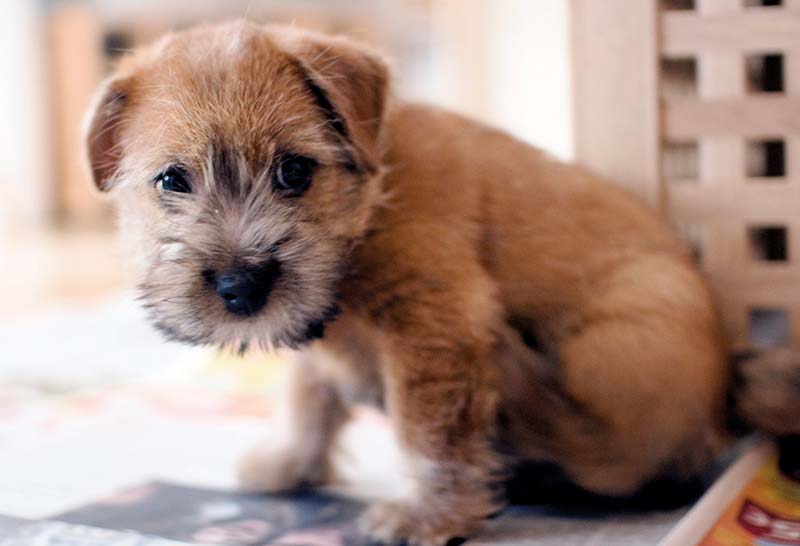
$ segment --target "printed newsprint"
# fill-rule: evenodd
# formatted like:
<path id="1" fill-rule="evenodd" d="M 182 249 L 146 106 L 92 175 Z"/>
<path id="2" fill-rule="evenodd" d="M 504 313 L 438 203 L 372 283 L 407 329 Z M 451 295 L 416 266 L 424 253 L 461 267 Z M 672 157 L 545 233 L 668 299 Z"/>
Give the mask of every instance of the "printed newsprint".
<path id="1" fill-rule="evenodd" d="M 780 440 L 780 450 L 771 442 L 766 441 L 758 442 L 737 460 L 659 546 L 800 546 L 800 442 L 800 438 L 794 437 Z"/>

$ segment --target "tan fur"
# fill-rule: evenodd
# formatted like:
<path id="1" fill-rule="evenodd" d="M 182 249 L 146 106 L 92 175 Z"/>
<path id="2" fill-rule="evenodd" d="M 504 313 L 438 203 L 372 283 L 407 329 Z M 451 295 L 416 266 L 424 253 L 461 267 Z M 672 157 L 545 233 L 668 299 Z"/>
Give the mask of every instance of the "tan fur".
<path id="1" fill-rule="evenodd" d="M 749 425 L 775 436 L 786 435 L 800 435 L 800 355 L 797 350 L 784 348 L 753 356 L 743 361 L 737 368 L 739 377 L 734 392 L 735 408 L 737 416 Z"/>
<path id="2" fill-rule="evenodd" d="M 674 237 L 651 212 L 620 190 L 575 167 L 561 163 L 503 133 L 437 109 L 406 103 L 387 96 L 387 71 L 378 57 L 344 40 L 239 22 L 173 35 L 127 58 L 101 91 L 88 125 L 88 153 L 98 187 L 110 190 L 120 204 L 122 225 L 140 265 L 143 298 L 156 324 L 174 338 L 201 344 L 303 345 L 306 326 L 330 319 L 333 305 L 341 309 L 340 317 L 328 322 L 324 338 L 302 346 L 288 443 L 254 450 L 241 464 L 244 485 L 265 490 L 287 489 L 324 479 L 329 447 L 351 404 L 365 401 L 387 409 L 417 483 L 415 499 L 372 506 L 363 519 L 364 530 L 387 543 L 405 538 L 414 546 L 443 545 L 449 537 L 473 534 L 483 518 L 503 506 L 492 487 L 514 458 L 555 461 L 580 485 L 600 493 L 627 494 L 656 477 L 690 477 L 706 465 L 724 444 L 723 404 L 728 372 L 717 317 L 707 287 Z M 230 316 L 201 276 L 204 269 L 263 260 L 270 255 L 281 260 L 284 269 L 262 313 L 246 319 Z M 292 200 L 277 195 L 270 184 L 276 155 L 283 149 L 312 156 L 320 163 L 308 192 Z M 188 168 L 194 188 L 192 195 L 167 195 L 154 189 L 153 177 L 176 160 Z M 325 93 L 335 116 L 309 92 L 309 80 Z M 498 454 L 495 444 L 509 446 L 511 456 Z"/>

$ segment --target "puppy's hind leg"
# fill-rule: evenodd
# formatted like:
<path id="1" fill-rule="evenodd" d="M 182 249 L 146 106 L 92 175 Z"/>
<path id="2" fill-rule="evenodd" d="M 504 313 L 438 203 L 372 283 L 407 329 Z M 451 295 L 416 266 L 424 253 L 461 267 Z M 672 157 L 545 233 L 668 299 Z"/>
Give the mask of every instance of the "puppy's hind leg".
<path id="1" fill-rule="evenodd" d="M 499 415 L 499 438 L 503 449 L 512 451 L 511 455 L 520 462 L 531 461 L 542 463 L 553 463 L 560 459 L 565 435 L 572 434 L 585 437 L 595 435 L 600 424 L 598 420 L 584 411 L 576 402 L 567 395 L 560 384 L 557 360 L 529 347 L 517 329 L 508 325 L 497 332 L 497 340 L 491 357 L 497 371 L 494 375 L 495 387 L 500 396 Z"/>
<path id="2" fill-rule="evenodd" d="M 334 387 L 318 375 L 307 353 L 297 354 L 297 362 L 292 362 L 288 404 L 283 409 L 285 413 L 270 434 L 257 443 L 240 460 L 238 470 L 239 483 L 244 490 L 260 492 L 275 492 L 291 490 L 323 484 L 330 478 L 329 452 L 338 432 L 347 419 L 348 411 Z"/>
<path id="3" fill-rule="evenodd" d="M 608 313 L 584 324 L 561 341 L 551 371 L 530 358 L 507 359 L 500 385 L 507 416 L 508 442 L 521 457 L 555 462 L 574 483 L 594 493 L 613 496 L 631 496 L 652 480 L 669 479 L 686 482 L 697 476 L 724 447 L 726 440 L 722 427 L 725 361 L 713 322 L 703 319 L 711 313 L 684 311 L 675 305 L 666 313 L 657 311 L 625 314 L 627 309 L 610 307 Z"/>
<path id="4" fill-rule="evenodd" d="M 511 335 L 499 363 L 505 440 L 520 459 L 554 462 L 572 482 L 593 493 L 612 496 L 630 496 L 654 480 L 673 480 L 677 483 L 689 483 L 708 464 L 725 444 L 720 426 L 721 380 L 712 377 L 725 367 L 712 333 L 686 319 L 683 325 L 677 316 L 627 319 L 620 315 L 590 323 L 562 341 L 556 358 L 550 361 L 523 346 L 517 334 L 516 341 Z"/>

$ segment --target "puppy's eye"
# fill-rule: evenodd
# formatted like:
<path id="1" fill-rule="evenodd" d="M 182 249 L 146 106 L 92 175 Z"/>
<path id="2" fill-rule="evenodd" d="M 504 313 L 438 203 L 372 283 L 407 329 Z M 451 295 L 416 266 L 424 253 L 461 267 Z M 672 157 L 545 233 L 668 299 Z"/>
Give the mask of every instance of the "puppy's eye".
<path id="1" fill-rule="evenodd" d="M 192 188 L 188 179 L 188 175 L 181 167 L 171 166 L 157 176 L 155 182 L 157 188 L 166 191 L 181 193 L 191 193 Z"/>
<path id="2" fill-rule="evenodd" d="M 289 156 L 282 161 L 275 176 L 274 184 L 277 189 L 287 191 L 294 195 L 298 195 L 305 191 L 310 185 L 316 165 L 316 162 L 312 159 L 300 156 Z"/>

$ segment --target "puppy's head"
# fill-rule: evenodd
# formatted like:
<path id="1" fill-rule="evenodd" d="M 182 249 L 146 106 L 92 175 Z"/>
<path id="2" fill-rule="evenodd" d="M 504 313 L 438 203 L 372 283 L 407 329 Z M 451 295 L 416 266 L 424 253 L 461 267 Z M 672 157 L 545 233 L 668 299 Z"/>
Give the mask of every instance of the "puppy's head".
<path id="1" fill-rule="evenodd" d="M 236 22 L 172 35 L 124 59 L 113 76 L 103 84 L 86 121 L 86 144 L 89 163 L 96 186 L 117 198 L 123 231 L 138 270 L 142 298 L 156 326 L 172 338 L 193 343 L 226 345 L 254 342 L 270 346 L 294 345 L 320 333 L 322 324 L 333 313 L 338 282 L 347 269 L 348 251 L 366 231 L 371 212 L 380 196 L 379 134 L 387 87 L 387 69 L 377 57 L 345 40 L 309 34 L 292 29 Z"/>

